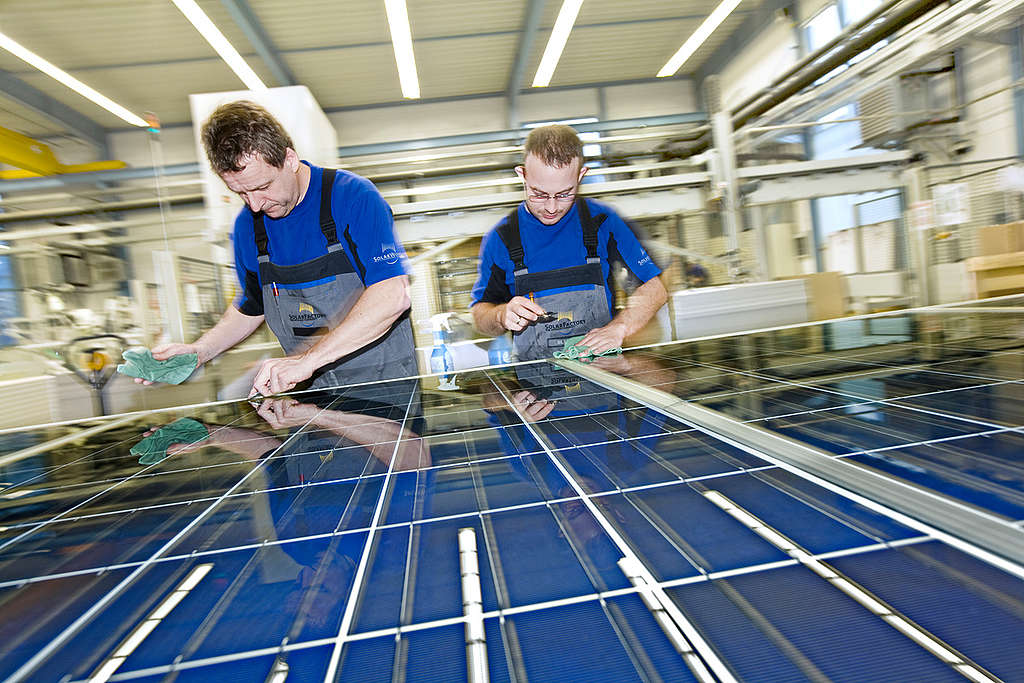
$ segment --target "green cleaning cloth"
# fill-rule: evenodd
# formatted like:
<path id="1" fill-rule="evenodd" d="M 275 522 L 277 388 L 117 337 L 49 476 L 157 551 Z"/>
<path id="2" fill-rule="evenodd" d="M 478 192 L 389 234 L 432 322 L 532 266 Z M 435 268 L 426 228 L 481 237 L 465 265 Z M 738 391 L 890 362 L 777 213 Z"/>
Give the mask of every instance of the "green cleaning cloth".
<path id="1" fill-rule="evenodd" d="M 554 352 L 553 357 L 561 359 L 580 359 L 590 357 L 595 357 L 618 354 L 622 353 L 622 348 L 618 347 L 596 354 L 591 353 L 587 347 L 580 347 L 576 345 L 583 339 L 584 335 L 571 337 L 566 339 L 562 350 Z"/>
<path id="2" fill-rule="evenodd" d="M 117 366 L 117 371 L 126 375 L 156 382 L 171 384 L 179 384 L 186 380 L 198 366 L 198 356 L 194 353 L 177 355 L 162 361 L 154 359 L 149 349 L 128 349 L 122 352 L 122 356 L 126 362 Z"/>
<path id="3" fill-rule="evenodd" d="M 140 456 L 139 464 L 147 465 L 157 463 L 167 457 L 167 448 L 173 444 L 190 444 L 203 440 L 209 436 L 208 430 L 202 423 L 190 418 L 182 418 L 160 428 L 150 435 L 144 438 L 130 449 L 130 454 Z"/>

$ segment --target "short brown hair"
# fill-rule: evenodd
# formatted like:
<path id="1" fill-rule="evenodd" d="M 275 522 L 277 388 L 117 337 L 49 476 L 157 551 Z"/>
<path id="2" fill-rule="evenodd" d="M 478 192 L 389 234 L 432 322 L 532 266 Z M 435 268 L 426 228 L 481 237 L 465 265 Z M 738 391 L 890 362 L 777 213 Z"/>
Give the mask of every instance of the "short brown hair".
<path id="1" fill-rule="evenodd" d="M 571 126 L 560 124 L 551 124 L 534 128 L 527 137 L 524 148 L 524 158 L 532 153 L 545 164 L 559 168 L 566 166 L 576 159 L 583 160 L 583 151 L 582 144 L 576 131 Z"/>
<path id="2" fill-rule="evenodd" d="M 219 106 L 201 127 L 201 138 L 212 168 L 217 175 L 243 170 L 239 162 L 245 157 L 257 154 L 268 164 L 277 168 L 283 168 L 287 149 L 294 148 L 291 138 L 280 123 L 264 108 L 252 101 L 236 101 Z"/>

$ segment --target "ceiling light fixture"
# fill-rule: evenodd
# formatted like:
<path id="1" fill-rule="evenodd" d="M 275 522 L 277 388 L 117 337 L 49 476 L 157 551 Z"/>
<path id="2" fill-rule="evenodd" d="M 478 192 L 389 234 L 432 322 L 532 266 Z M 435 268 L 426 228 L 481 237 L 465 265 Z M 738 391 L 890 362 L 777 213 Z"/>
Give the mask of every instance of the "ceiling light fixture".
<path id="1" fill-rule="evenodd" d="M 723 0 L 701 24 L 662 68 L 657 74 L 657 77 L 664 77 L 673 76 L 730 14 L 739 4 L 741 0 Z"/>
<path id="2" fill-rule="evenodd" d="M 403 97 L 410 99 L 416 99 L 420 97 L 420 91 L 412 42 L 411 32 L 405 0 L 384 0 Z"/>
<path id="3" fill-rule="evenodd" d="M 0 33 L 0 46 L 22 60 L 118 117 L 133 125 L 143 127 L 149 126 L 145 120 L 100 93 L 38 55 L 29 50 L 4 34 Z"/>
<path id="4" fill-rule="evenodd" d="M 579 11 L 584 0 L 564 0 L 553 28 L 533 81 L 532 87 L 545 87 L 549 85 Z"/>
<path id="5" fill-rule="evenodd" d="M 171 0 L 174 4 L 197 30 L 245 85 L 249 90 L 264 90 L 268 88 L 255 72 L 242 57 L 194 0 Z"/>

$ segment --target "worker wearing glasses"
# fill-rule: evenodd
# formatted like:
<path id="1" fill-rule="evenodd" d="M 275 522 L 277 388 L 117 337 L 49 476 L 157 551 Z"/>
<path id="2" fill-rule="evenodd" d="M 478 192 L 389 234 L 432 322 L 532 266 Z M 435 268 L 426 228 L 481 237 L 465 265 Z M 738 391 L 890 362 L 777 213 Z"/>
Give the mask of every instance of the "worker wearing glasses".
<path id="1" fill-rule="evenodd" d="M 610 207 L 579 196 L 579 186 L 587 170 L 583 163 L 582 145 L 574 128 L 557 124 L 535 128 L 526 139 L 523 164 L 515 168 L 525 187 L 525 201 L 486 234 L 481 244 L 479 274 L 473 290 L 472 314 L 480 333 L 496 336 L 512 330 L 515 349 L 520 361 L 549 357 L 570 337 L 586 335 L 577 345 L 596 355 L 623 345 L 623 340 L 641 329 L 667 300 L 667 291 L 658 276 L 660 272 L 627 224 Z M 622 262 L 640 283 L 625 309 L 612 316 L 611 262 Z"/>

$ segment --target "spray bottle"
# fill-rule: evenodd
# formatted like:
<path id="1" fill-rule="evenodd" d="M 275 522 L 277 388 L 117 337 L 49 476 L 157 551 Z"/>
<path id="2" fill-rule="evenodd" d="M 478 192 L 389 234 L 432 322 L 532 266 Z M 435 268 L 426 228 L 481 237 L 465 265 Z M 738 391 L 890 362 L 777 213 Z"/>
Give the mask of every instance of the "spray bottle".
<path id="1" fill-rule="evenodd" d="M 446 345 L 448 334 L 451 330 L 449 319 L 451 313 L 441 313 L 431 317 L 433 341 L 433 347 L 430 358 L 430 372 L 440 374 L 439 384 L 438 388 L 442 390 L 453 390 L 459 388 L 456 383 L 456 376 L 450 373 L 454 368 L 454 363 L 450 352 Z"/>

